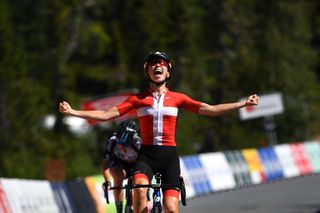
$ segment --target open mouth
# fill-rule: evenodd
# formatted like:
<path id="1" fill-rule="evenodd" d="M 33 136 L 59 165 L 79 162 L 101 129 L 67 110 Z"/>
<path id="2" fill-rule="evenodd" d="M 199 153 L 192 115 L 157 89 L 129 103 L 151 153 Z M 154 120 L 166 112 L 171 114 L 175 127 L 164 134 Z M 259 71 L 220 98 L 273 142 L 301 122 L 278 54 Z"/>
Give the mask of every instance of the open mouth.
<path id="1" fill-rule="evenodd" d="M 156 68 L 156 70 L 154 72 L 155 75 L 160 75 L 164 72 L 163 71 L 161 67 L 160 67 Z"/>

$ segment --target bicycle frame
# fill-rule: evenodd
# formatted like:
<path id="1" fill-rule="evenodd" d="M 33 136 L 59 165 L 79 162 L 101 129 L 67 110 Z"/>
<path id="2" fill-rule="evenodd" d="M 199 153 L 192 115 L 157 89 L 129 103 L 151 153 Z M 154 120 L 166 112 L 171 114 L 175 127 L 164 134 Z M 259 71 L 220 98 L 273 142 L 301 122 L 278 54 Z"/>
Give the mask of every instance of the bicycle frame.
<path id="1" fill-rule="evenodd" d="M 161 186 L 161 174 L 157 173 L 155 175 L 156 185 L 157 186 L 152 188 L 154 189 L 153 196 L 153 207 L 151 211 L 151 213 L 160 213 L 162 211 L 161 198 L 161 194 L 160 190 Z"/>

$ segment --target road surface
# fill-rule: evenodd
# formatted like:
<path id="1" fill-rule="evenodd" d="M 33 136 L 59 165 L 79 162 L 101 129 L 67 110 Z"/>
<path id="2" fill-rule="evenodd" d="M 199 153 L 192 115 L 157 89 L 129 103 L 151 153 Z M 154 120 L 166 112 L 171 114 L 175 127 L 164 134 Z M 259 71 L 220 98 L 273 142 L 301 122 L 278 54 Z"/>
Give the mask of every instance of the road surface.
<path id="1" fill-rule="evenodd" d="M 221 192 L 218 192 L 208 195 L 187 200 L 187 207 L 179 206 L 180 213 L 320 213 L 320 175 L 310 175 L 312 176 L 307 176 L 284 180 L 260 185 L 252 186 L 245 188 Z"/>

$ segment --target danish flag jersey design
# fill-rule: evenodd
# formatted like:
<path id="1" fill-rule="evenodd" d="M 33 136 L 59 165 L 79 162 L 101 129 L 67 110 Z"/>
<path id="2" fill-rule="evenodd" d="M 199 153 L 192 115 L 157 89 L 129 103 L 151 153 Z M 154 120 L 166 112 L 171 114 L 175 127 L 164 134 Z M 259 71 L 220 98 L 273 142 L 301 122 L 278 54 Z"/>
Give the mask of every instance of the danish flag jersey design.
<path id="1" fill-rule="evenodd" d="M 141 132 L 142 142 L 143 145 L 155 145 L 172 146 L 176 146 L 175 138 L 175 134 L 178 111 L 179 108 L 183 108 L 188 110 L 194 113 L 198 113 L 201 102 L 196 101 L 185 95 L 180 93 L 168 91 L 168 90 L 160 95 L 157 95 L 150 90 L 148 92 L 131 95 L 128 99 L 121 104 L 117 106 L 118 112 L 122 115 L 128 112 L 132 109 L 136 109 L 139 120 Z"/>

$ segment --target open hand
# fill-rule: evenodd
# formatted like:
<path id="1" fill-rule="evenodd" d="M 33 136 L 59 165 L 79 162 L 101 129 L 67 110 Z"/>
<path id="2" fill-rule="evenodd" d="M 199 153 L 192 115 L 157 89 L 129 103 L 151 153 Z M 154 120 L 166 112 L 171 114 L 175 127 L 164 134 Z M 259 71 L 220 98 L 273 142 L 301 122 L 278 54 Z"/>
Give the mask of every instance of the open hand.
<path id="1" fill-rule="evenodd" d="M 246 106 L 258 105 L 259 101 L 259 96 L 255 94 L 251 95 L 250 95 L 246 101 L 246 105 L 245 103 Z"/>

